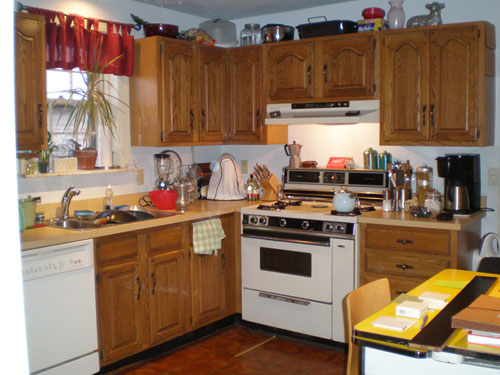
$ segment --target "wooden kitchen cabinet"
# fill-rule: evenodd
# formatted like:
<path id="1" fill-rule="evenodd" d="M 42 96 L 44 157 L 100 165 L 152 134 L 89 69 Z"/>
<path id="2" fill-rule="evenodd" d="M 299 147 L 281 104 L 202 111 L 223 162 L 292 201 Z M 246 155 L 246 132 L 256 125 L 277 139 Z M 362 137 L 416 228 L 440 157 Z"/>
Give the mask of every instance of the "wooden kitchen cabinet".
<path id="1" fill-rule="evenodd" d="M 183 334 L 186 329 L 187 315 L 186 317 L 187 273 L 186 253 L 188 244 L 184 223 L 151 230 L 103 237 L 96 240 L 97 288 L 99 330 L 101 365 L 106 365 Z"/>
<path id="2" fill-rule="evenodd" d="M 263 114 L 264 116 L 262 97 L 262 51 L 260 46 L 254 47 L 246 47 L 229 49 L 228 53 L 229 85 L 229 127 L 228 138 L 229 142 L 242 142 L 257 143 L 262 140 L 263 126 Z"/>
<path id="3" fill-rule="evenodd" d="M 197 328 L 221 319 L 233 313 L 236 305 L 237 293 L 234 287 L 236 274 L 236 262 L 235 233 L 234 231 L 235 219 L 234 215 L 231 214 L 220 217 L 226 237 L 222 241 L 222 248 L 217 251 L 217 255 L 202 255 L 192 254 L 192 276 L 191 274 L 192 285 L 193 328 Z"/>
<path id="4" fill-rule="evenodd" d="M 132 145 L 137 146 L 196 145 L 209 144 L 222 144 L 225 138 L 227 103 L 226 57 L 224 49 L 211 48 L 184 41 L 161 37 L 150 37 L 135 40 L 134 75 L 130 84 L 131 130 Z"/>
<path id="5" fill-rule="evenodd" d="M 407 292 L 437 273 L 446 268 L 457 268 L 466 269 L 470 268 L 473 249 L 479 245 L 480 233 L 480 221 L 460 231 L 454 230 L 419 228 L 361 223 L 360 262 L 360 281 L 361 285 L 365 284 L 377 279 L 387 277 L 390 282 L 392 298 Z"/>
<path id="6" fill-rule="evenodd" d="M 493 25 L 481 22 L 437 27 L 428 27 L 416 30 L 387 31 L 382 34 L 381 75 L 381 145 L 438 145 L 461 146 L 483 146 L 492 144 L 493 138 L 494 57 L 495 42 Z"/>
<path id="7" fill-rule="evenodd" d="M 46 97 L 45 26 L 45 18 L 40 15 L 34 15 L 22 13 L 15 13 L 15 59 L 16 121 L 17 151 L 28 150 L 37 151 L 47 148 Z"/>
<path id="8" fill-rule="evenodd" d="M 373 99 L 375 90 L 374 45 L 373 33 L 346 35 L 339 37 L 327 37 L 265 45 L 264 50 L 264 73 L 266 85 L 266 98 L 268 102 L 279 102 L 312 100 Z"/>

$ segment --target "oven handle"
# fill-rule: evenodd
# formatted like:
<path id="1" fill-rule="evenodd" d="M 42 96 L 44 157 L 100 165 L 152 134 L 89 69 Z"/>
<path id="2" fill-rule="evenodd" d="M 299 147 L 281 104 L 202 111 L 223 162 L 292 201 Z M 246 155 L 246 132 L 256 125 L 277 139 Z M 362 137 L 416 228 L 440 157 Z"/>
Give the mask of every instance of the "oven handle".
<path id="1" fill-rule="evenodd" d="M 258 297 L 261 297 L 279 301 L 296 304 L 306 306 L 310 305 L 310 302 L 292 298 L 288 297 L 285 297 L 267 293 L 261 292 L 260 291 Z"/>
<path id="2" fill-rule="evenodd" d="M 318 237 L 318 239 L 310 240 L 305 240 L 291 239 L 280 237 L 271 237 L 260 235 L 254 235 L 244 234 L 240 236 L 243 238 L 249 238 L 262 240 L 266 240 L 284 242 L 300 244 L 318 245 L 321 246 L 330 247 L 330 238 L 324 238 Z"/>

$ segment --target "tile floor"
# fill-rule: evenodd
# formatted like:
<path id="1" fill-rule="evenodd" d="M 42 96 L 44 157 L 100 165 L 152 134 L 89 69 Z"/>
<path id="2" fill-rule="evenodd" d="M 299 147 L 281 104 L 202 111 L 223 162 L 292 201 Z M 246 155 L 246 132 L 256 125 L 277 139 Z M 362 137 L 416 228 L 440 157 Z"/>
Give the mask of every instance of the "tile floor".
<path id="1" fill-rule="evenodd" d="M 249 374 L 272 375 L 307 374 L 314 375 L 330 374 L 329 375 L 345 374 L 346 368 L 347 355 L 339 348 L 332 348 L 322 345 L 293 339 L 253 330 L 239 324 L 235 324 L 183 347 L 174 350 L 160 357 L 122 369 L 113 371 L 113 375 L 173 375 L 177 374 L 188 375 L 245 375 Z"/>

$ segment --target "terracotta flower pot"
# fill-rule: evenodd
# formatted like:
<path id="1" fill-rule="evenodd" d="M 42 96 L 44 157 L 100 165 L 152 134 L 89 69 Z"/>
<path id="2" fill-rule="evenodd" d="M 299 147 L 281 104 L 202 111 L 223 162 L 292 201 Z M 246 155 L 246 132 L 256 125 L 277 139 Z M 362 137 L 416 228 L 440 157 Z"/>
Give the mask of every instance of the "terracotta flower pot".
<path id="1" fill-rule="evenodd" d="M 77 159 L 77 161 L 78 169 L 85 170 L 91 170 L 95 168 L 95 165 L 97 157 L 97 150 L 75 150 L 75 154 L 74 154 Z"/>

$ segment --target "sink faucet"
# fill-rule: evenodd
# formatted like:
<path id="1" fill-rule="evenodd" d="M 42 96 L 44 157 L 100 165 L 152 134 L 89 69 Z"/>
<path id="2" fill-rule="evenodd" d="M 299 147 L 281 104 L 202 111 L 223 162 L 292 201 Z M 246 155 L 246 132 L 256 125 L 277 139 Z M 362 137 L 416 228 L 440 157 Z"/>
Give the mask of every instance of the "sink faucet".
<path id="1" fill-rule="evenodd" d="M 61 202 L 61 217 L 64 221 L 65 220 L 69 217 L 69 207 L 72 199 L 76 194 L 76 196 L 80 194 L 80 190 L 73 190 L 75 186 L 69 186 L 63 195 Z"/>

